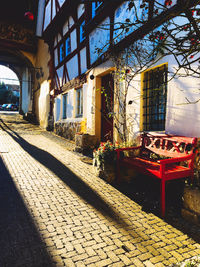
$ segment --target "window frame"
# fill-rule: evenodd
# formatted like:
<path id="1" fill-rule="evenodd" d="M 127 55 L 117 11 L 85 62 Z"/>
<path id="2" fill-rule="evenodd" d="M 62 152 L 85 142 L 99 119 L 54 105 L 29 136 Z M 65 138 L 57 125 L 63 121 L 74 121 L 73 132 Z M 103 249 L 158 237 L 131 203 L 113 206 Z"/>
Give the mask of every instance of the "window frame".
<path id="1" fill-rule="evenodd" d="M 62 119 L 67 119 L 67 105 L 68 97 L 68 93 L 61 95 L 63 96 L 63 100 L 62 107 L 63 107 L 62 112 Z"/>
<path id="2" fill-rule="evenodd" d="M 92 2 L 92 18 L 94 18 L 101 9 L 103 6 L 103 1 L 95 1 L 97 2 Z M 97 3 L 97 7 L 96 5 Z"/>
<path id="3" fill-rule="evenodd" d="M 70 35 L 66 37 L 65 40 L 65 57 L 67 57 L 71 52 L 71 40 Z"/>
<path id="4" fill-rule="evenodd" d="M 165 129 L 166 110 L 167 98 L 167 83 L 168 65 L 169 64 L 165 63 L 160 65 L 153 68 L 147 70 L 142 73 L 142 92 L 141 115 L 141 127 L 140 127 L 142 131 L 164 131 Z"/>
<path id="5" fill-rule="evenodd" d="M 76 89 L 75 90 L 75 94 L 76 92 L 75 99 L 75 117 L 78 118 L 83 117 L 83 89 L 84 88 L 80 87 Z"/>
<path id="6" fill-rule="evenodd" d="M 80 25 L 80 34 L 79 35 L 80 39 L 80 43 L 82 43 L 86 38 L 85 22 L 85 20 L 83 20 Z"/>
<path id="7" fill-rule="evenodd" d="M 61 63 L 65 58 L 65 42 L 61 41 L 63 42 L 60 42 L 59 47 L 59 63 Z M 61 56 L 62 54 L 62 58 Z"/>

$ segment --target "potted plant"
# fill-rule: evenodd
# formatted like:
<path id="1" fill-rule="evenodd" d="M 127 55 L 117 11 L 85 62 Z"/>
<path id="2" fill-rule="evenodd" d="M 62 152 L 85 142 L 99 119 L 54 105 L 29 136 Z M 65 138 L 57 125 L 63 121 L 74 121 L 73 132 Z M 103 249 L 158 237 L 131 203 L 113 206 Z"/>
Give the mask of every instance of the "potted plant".
<path id="1" fill-rule="evenodd" d="M 93 166 L 95 167 L 96 173 L 98 176 L 102 178 L 108 182 L 113 182 L 115 179 L 115 168 L 116 158 L 115 145 L 113 144 L 109 141 L 105 142 L 101 142 L 99 147 L 93 152 Z"/>

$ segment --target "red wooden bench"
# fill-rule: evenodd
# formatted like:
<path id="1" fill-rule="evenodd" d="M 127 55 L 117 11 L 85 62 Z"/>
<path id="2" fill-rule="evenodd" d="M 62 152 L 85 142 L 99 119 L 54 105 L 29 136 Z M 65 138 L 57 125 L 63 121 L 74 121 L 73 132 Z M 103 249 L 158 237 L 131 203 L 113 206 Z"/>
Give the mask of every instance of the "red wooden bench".
<path id="1" fill-rule="evenodd" d="M 182 178 L 190 177 L 193 178 L 194 172 L 194 167 L 195 149 L 197 142 L 197 138 L 191 138 L 189 137 L 170 135 L 154 133 L 156 134 L 145 133 L 141 135 L 141 145 L 136 147 L 120 148 L 116 149 L 117 153 L 117 181 L 120 182 L 120 167 L 123 166 L 131 167 L 140 172 L 150 176 L 155 177 L 161 180 L 161 214 L 164 218 L 165 214 L 165 185 L 166 181 Z M 133 150 L 139 150 L 136 156 L 121 156 L 121 153 L 125 151 L 130 151 Z M 166 157 L 165 159 L 160 159 L 156 160 L 151 158 L 152 153 Z"/>

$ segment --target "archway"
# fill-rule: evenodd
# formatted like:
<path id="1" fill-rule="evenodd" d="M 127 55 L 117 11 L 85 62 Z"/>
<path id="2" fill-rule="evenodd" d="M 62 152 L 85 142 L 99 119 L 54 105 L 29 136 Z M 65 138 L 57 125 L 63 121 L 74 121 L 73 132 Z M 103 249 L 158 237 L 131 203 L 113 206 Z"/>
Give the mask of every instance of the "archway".
<path id="1" fill-rule="evenodd" d="M 18 110 L 19 105 L 20 93 L 20 84 L 19 79 L 16 73 L 12 70 L 6 66 L 2 65 L 0 65 L 0 104 L 5 106 L 6 103 L 9 104 L 6 109 L 9 110 L 15 111 Z"/>
<path id="2" fill-rule="evenodd" d="M 0 49 L 0 65 L 6 66 L 7 67 L 13 71 L 17 76 L 19 80 L 20 88 L 19 109 L 19 113 L 24 115 L 29 113 L 33 113 L 34 112 L 33 107 L 33 90 L 34 84 L 35 70 L 31 62 L 22 52 L 4 49 Z"/>

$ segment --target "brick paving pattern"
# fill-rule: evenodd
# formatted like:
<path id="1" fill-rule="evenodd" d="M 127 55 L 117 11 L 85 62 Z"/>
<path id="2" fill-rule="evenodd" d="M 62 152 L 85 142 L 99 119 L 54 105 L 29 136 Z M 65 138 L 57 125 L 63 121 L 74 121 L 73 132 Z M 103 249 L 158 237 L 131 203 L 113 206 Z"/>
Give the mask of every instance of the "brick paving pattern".
<path id="1" fill-rule="evenodd" d="M 134 202 L 116 189 L 101 179 L 95 176 L 92 166 L 81 161 L 77 153 L 72 152 L 73 144 L 61 145 L 65 142 L 59 142 L 57 137 L 25 122 L 18 116 L 7 116 L 1 115 L 0 120 L 0 234 L 0 267 L 6 267 L 25 266 L 29 267 L 52 266 L 85 266 L 90 267 L 95 266 L 99 267 L 104 266 L 149 266 L 169 266 L 174 263 L 187 259 L 200 254 L 200 244 L 186 234 L 151 213 L 145 213 L 138 204 Z"/>

